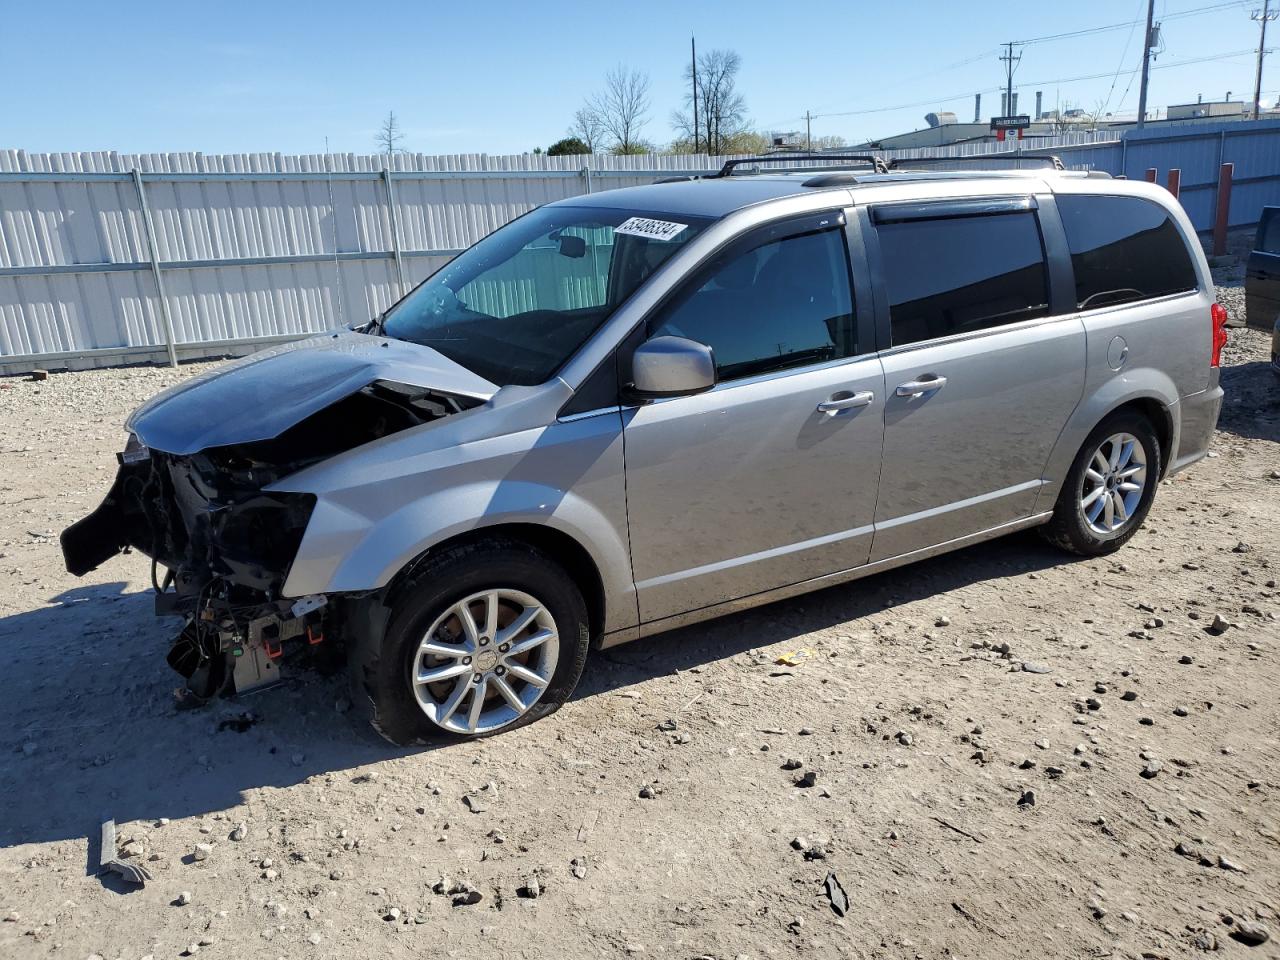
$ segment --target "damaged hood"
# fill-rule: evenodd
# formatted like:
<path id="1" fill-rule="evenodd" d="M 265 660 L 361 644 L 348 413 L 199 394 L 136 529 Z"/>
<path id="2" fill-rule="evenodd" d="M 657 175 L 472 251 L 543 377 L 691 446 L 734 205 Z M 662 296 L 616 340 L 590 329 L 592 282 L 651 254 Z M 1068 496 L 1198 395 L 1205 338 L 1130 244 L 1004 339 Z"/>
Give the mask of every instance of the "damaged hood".
<path id="1" fill-rule="evenodd" d="M 126 424 L 145 446 L 171 454 L 188 455 L 207 448 L 271 439 L 306 418 L 379 379 L 487 401 L 499 388 L 427 346 L 345 331 L 290 343 L 253 355 L 184 382 L 161 393 L 135 411 Z"/>

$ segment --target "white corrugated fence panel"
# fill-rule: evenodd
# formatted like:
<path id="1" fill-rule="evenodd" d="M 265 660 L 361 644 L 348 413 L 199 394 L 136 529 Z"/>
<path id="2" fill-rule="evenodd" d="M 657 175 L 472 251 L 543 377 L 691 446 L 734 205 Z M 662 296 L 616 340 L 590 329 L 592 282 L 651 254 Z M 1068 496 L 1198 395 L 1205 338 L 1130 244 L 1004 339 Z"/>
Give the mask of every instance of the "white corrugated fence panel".
<path id="1" fill-rule="evenodd" d="M 130 171 L 142 171 L 170 318 L 183 356 L 203 355 L 194 345 L 236 344 L 250 351 L 257 340 L 306 335 L 378 315 L 400 295 L 393 221 L 382 170 L 390 167 L 405 280 L 413 286 L 495 228 L 539 205 L 580 194 L 648 183 L 668 173 L 715 171 L 728 158 L 700 156 L 550 157 L 543 155 L 323 155 L 75 152 L 44 155 L 0 149 L 0 373 L 19 369 L 4 359 L 94 352 L 92 362 L 164 355 L 165 331 L 142 210 Z M 905 151 L 876 151 L 882 156 L 965 156 L 1021 149 L 1059 152 L 1067 166 L 1140 176 L 1147 166 L 1183 169 L 1183 202 L 1198 229 L 1210 225 L 1217 166 L 1224 158 L 1237 164 L 1231 223 L 1252 223 L 1262 203 L 1280 203 L 1280 121 L 1153 127 L 1143 132 L 1066 133 L 1052 138 L 999 145 L 974 143 Z"/>

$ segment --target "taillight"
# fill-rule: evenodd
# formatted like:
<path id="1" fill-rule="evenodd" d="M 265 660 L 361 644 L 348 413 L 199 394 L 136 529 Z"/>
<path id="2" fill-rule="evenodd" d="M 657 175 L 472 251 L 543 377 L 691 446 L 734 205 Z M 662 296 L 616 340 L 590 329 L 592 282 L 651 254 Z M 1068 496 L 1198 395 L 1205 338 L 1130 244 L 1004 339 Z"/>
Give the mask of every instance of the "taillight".
<path id="1" fill-rule="evenodd" d="M 1224 307 L 1215 302 L 1211 307 L 1212 329 L 1212 340 L 1211 367 L 1220 367 L 1222 349 L 1228 343 L 1228 336 L 1226 326 L 1228 318 L 1227 312 Z"/>

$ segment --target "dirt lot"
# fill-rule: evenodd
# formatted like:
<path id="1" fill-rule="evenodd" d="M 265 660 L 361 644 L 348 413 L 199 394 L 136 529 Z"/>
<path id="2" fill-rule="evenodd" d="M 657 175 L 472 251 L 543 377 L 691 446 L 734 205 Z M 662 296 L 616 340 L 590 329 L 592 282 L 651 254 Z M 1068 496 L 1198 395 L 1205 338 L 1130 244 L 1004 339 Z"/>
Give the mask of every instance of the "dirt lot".
<path id="1" fill-rule="evenodd" d="M 1225 412 L 1211 458 L 1162 487 L 1146 529 L 1109 561 L 1071 561 L 1027 534 L 594 657 L 575 700 L 549 721 L 478 744 L 402 752 L 384 745 L 345 713 L 341 678 L 310 674 L 241 702 L 178 712 L 164 655 L 171 624 L 152 618 L 147 560 L 123 556 L 81 582 L 64 573 L 55 534 L 97 504 L 109 484 L 127 410 L 196 367 L 105 371 L 0 383 L 0 823 L 0 957 L 313 957 L 974 957 L 1186 957 L 1217 949 L 1225 956 L 1280 957 L 1280 605 L 1280 398 L 1261 334 L 1237 329 L 1227 353 Z M 155 875 L 135 892 L 90 874 L 102 817 L 118 819 L 121 840 Z M 843 919 L 829 907 L 822 883 L 833 872 L 850 900 Z M 774 658 L 803 647 L 814 655 L 789 668 Z M 1239 287 L 1225 287 L 1222 299 L 1238 311 Z"/>

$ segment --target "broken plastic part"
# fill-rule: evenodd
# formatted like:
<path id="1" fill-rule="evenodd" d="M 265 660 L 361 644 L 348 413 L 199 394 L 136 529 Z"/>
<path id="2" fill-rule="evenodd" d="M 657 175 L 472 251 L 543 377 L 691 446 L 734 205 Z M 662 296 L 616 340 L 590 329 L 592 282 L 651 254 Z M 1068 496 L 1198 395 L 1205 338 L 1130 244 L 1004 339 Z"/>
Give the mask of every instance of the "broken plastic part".
<path id="1" fill-rule="evenodd" d="M 292 606 L 290 610 L 291 615 L 295 618 L 300 618 L 310 613 L 323 607 L 328 602 L 325 596 L 316 594 L 304 597 L 296 601 Z"/>
<path id="2" fill-rule="evenodd" d="M 100 836 L 99 875 L 109 872 L 117 873 L 128 882 L 141 886 L 153 878 L 143 865 L 128 862 L 119 858 L 117 851 L 117 829 L 114 819 L 109 819 L 102 822 Z"/>

